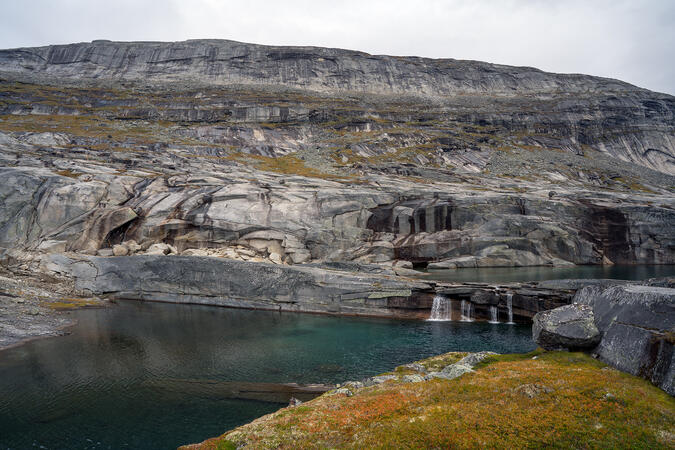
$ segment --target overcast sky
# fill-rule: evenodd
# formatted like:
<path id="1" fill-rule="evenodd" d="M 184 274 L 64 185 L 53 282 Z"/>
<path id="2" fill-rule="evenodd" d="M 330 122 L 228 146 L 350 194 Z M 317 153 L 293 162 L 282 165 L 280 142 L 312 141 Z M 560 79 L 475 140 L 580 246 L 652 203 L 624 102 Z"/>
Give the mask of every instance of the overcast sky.
<path id="1" fill-rule="evenodd" d="M 172 41 L 199 38 L 219 38 L 264 44 L 325 46 L 360 50 L 375 54 L 408 55 L 470 59 L 513 65 L 533 66 L 552 72 L 583 73 L 616 78 L 657 91 L 675 94 L 675 0 L 372 0 L 278 0 L 274 1 L 178 0 L 0 0 L 0 48 L 8 48 L 88 41 L 96 39 Z"/>

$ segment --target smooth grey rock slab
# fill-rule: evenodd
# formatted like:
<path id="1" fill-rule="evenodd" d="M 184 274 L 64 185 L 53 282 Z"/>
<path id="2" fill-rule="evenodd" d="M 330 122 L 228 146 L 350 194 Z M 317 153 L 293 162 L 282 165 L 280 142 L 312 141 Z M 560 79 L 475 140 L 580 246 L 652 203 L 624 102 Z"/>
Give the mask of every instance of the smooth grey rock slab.
<path id="1" fill-rule="evenodd" d="M 483 352 L 471 353 L 469 354 L 457 362 L 447 366 L 438 372 L 433 372 L 426 375 L 424 379 L 440 378 L 450 380 L 457 378 L 466 373 L 473 372 L 474 367 L 488 357 L 497 353 L 487 351 L 481 351 Z"/>
<path id="2" fill-rule="evenodd" d="M 111 257 L 88 257 L 72 258 L 55 254 L 47 256 L 43 263 L 45 270 L 74 277 L 76 289 L 120 298 L 215 305 L 233 307 L 347 314 L 397 315 L 405 312 L 406 308 L 415 308 L 417 295 L 433 295 L 433 288 L 427 283 L 380 274 L 362 274 L 311 266 L 290 266 L 249 262 L 213 257 L 158 255 L 142 255 Z"/>
<path id="3" fill-rule="evenodd" d="M 652 330 L 623 324 L 615 322 L 609 328 L 595 351 L 603 361 L 607 362 L 618 369 L 650 380 L 671 395 L 675 395 L 675 353 L 673 349 L 673 337 L 658 333 Z"/>
<path id="4" fill-rule="evenodd" d="M 429 378 L 440 378 L 450 380 L 457 378 L 466 373 L 474 372 L 470 366 L 456 363 L 446 367 L 442 371 L 438 372 L 434 372 L 428 375 Z"/>
<path id="5" fill-rule="evenodd" d="M 642 285 L 626 285 L 624 286 L 612 286 L 600 291 L 595 290 L 595 295 L 588 297 L 588 303 L 592 306 L 597 326 L 602 330 L 608 330 L 612 323 L 616 322 L 663 332 L 675 329 L 675 289 Z M 584 297 L 587 293 L 581 292 L 577 296 Z"/>

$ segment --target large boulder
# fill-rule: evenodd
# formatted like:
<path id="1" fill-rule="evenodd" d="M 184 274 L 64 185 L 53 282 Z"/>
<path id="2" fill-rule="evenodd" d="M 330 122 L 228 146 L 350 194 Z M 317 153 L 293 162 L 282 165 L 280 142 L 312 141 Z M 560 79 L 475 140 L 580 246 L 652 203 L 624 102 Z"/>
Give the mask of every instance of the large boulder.
<path id="1" fill-rule="evenodd" d="M 586 286 L 576 293 L 573 304 L 537 314 L 534 319 L 533 337 L 540 346 L 548 349 L 593 347 L 592 352 L 603 361 L 623 371 L 648 379 L 670 394 L 675 396 L 675 288 L 624 283 L 610 286 L 599 284 Z"/>
<path id="2" fill-rule="evenodd" d="M 533 320 L 533 338 L 537 344 L 546 349 L 573 348 L 571 349 L 594 348 L 600 341 L 600 333 L 594 322 L 593 310 L 590 306 L 582 304 L 574 304 L 564 306 L 551 310 L 537 313 Z"/>
<path id="3" fill-rule="evenodd" d="M 592 307 L 597 327 L 602 331 L 603 337 L 595 352 L 600 359 L 623 371 L 649 379 L 670 394 L 675 395 L 675 310 L 675 289 L 670 288 L 642 285 L 622 285 L 605 288 L 591 287 L 582 289 L 575 297 Z"/>

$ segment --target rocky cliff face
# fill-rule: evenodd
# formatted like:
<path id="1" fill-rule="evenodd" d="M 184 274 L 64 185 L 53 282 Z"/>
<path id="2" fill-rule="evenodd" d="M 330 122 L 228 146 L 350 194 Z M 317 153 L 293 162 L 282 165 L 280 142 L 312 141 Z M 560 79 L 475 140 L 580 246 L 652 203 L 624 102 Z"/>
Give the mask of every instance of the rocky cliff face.
<path id="1" fill-rule="evenodd" d="M 671 174 L 675 173 L 675 101 L 672 96 L 654 93 L 616 80 L 573 74 L 551 74 L 533 68 L 504 66 L 472 61 L 407 57 L 375 56 L 355 51 L 309 47 L 273 47 L 218 40 L 194 40 L 176 43 L 95 41 L 88 43 L 0 51 L 0 71 L 22 81 L 63 79 L 79 82 L 137 82 L 147 85 L 168 84 L 188 86 L 244 86 L 275 91 L 290 89 L 313 92 L 332 97 L 375 95 L 397 98 L 416 96 L 435 106 L 427 117 L 449 112 L 463 122 L 508 129 L 512 132 L 526 133 L 525 145 L 573 149 L 578 152 L 589 146 L 616 157 Z M 332 110 L 315 111 L 302 105 L 230 110 L 220 97 L 215 105 L 209 105 L 207 113 L 193 112 L 192 119 L 213 119 L 225 114 L 231 117 L 253 119 L 270 116 L 284 120 L 305 117 L 312 112 L 331 115 Z M 439 141 L 439 146 L 452 149 L 457 146 L 452 134 Z"/>
<path id="2" fill-rule="evenodd" d="M 92 78 L 152 81 L 193 81 L 210 84 L 233 85 L 250 85 L 294 87 L 332 93 L 351 91 L 384 94 L 404 94 L 451 95 L 489 92 L 507 96 L 523 94 L 552 93 L 560 91 L 569 93 L 623 91 L 641 91 L 636 88 L 620 81 L 582 75 L 557 75 L 526 67 L 513 67 L 480 62 L 410 57 L 376 56 L 361 52 L 329 48 L 264 46 L 224 40 L 191 40 L 183 42 L 123 42 L 97 41 L 86 43 L 6 50 L 0 54 L 3 69 L 7 71 L 47 73 L 52 76 L 80 79 Z"/>
<path id="3" fill-rule="evenodd" d="M 426 264 L 447 268 L 552 264 L 675 263 L 675 158 L 675 99 L 613 80 L 464 61 L 378 56 L 336 49 L 269 47 L 225 41 L 190 41 L 182 43 L 95 43 L 0 51 L 0 206 L 0 247 L 31 253 L 72 252 L 103 256 L 148 253 L 204 255 L 281 264 L 351 260 L 406 268 Z"/>

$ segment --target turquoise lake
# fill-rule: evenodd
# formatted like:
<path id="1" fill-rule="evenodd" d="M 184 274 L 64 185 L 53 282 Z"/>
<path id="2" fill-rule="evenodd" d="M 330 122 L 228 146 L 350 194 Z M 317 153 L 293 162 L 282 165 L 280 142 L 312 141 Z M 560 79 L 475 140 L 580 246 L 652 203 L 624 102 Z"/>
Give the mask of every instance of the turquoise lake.
<path id="1" fill-rule="evenodd" d="M 0 352 L 0 448 L 99 449 L 141 448 L 146 449 L 165 449 L 215 436 L 286 405 L 260 401 L 220 398 L 217 393 L 186 391 L 175 380 L 333 383 L 360 379 L 390 370 L 397 365 L 449 351 L 527 352 L 535 348 L 530 336 L 530 326 L 492 325 L 485 323 L 434 322 L 344 317 L 242 310 L 204 306 L 133 302 L 119 302 L 108 308 L 75 311 L 71 313 L 79 322 L 67 336 L 38 340 Z"/>

